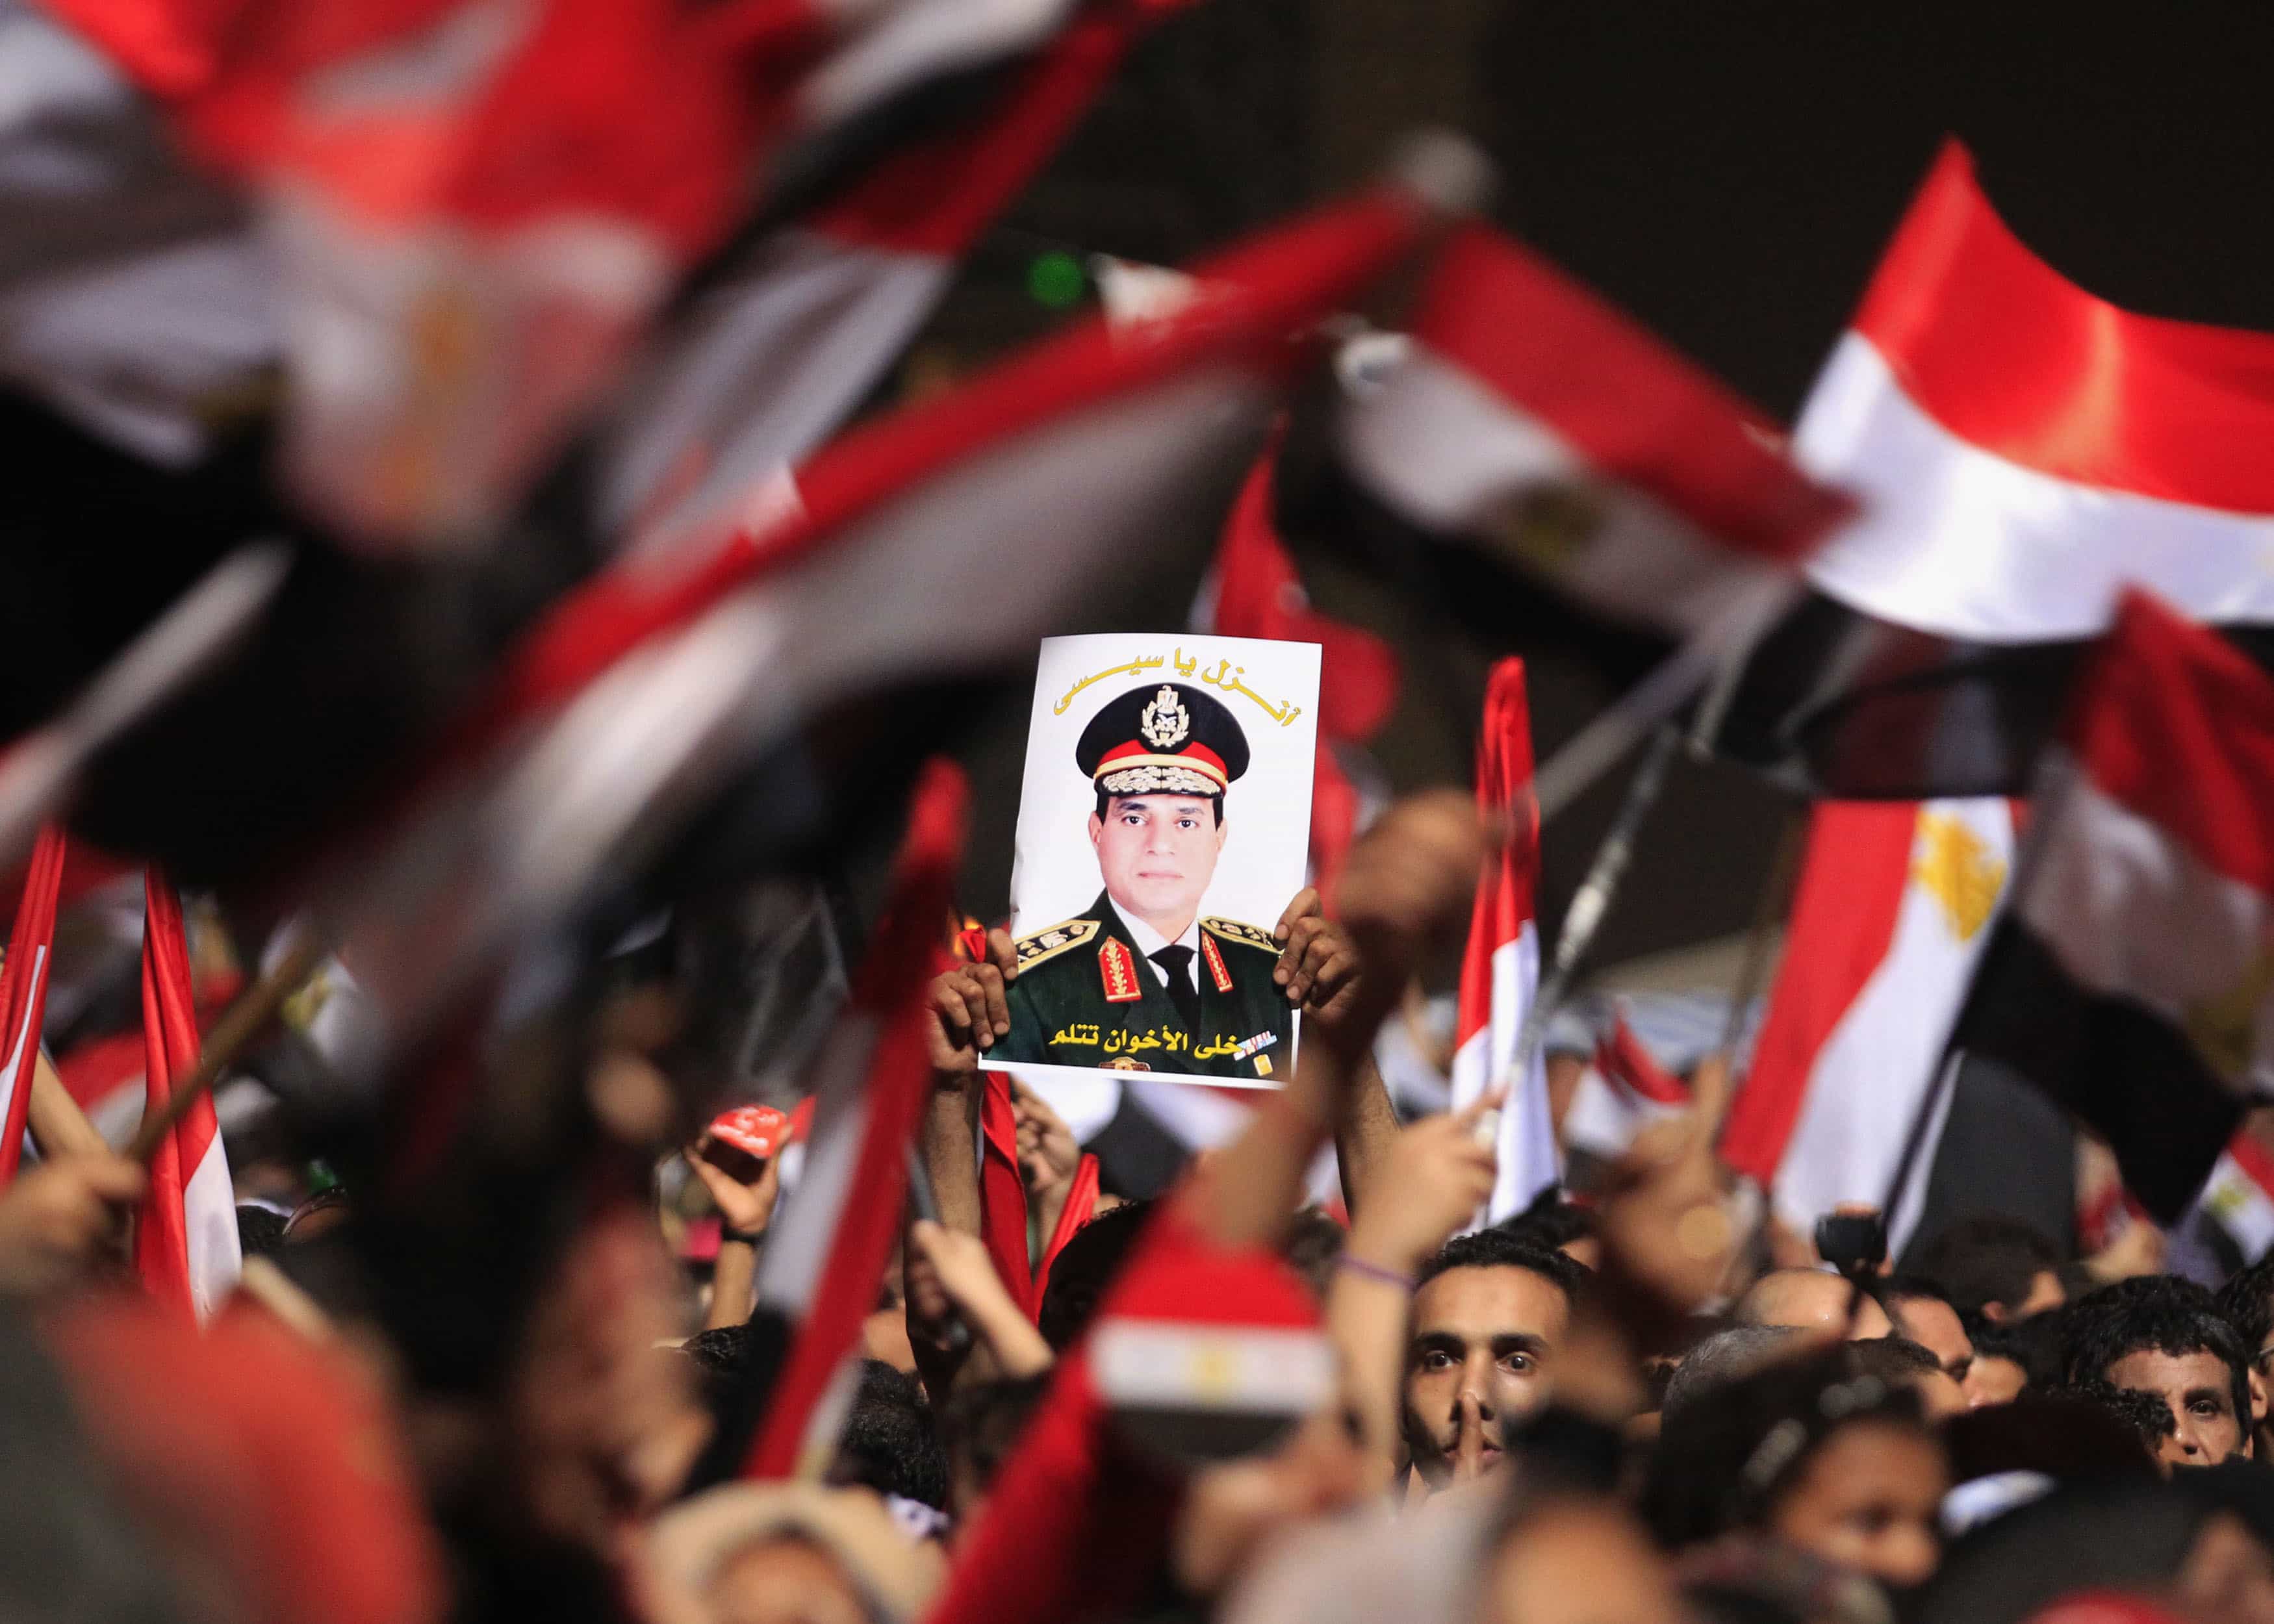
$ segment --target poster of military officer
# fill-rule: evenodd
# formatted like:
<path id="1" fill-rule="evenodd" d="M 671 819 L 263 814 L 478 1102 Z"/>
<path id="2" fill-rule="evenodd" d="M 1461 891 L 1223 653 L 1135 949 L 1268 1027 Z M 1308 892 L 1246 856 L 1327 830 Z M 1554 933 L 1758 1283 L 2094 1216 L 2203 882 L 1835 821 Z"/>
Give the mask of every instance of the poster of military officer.
<path id="1" fill-rule="evenodd" d="M 989 1053 L 990 1064 L 1156 1072 L 1270 1087 L 1292 1068 L 1298 1018 L 1272 977 L 1281 950 L 1272 928 L 1305 883 L 1320 665 L 1318 645 L 1208 636 L 1154 639 L 1112 635 L 1052 639 L 1043 644 L 1018 826 L 1013 892 L 1017 972 L 1006 995 L 1011 1030 Z"/>

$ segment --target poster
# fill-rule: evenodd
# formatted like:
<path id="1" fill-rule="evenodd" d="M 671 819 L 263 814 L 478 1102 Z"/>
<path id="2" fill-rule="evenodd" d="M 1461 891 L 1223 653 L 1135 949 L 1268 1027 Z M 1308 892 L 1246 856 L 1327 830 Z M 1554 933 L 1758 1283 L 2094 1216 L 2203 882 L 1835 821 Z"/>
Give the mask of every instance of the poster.
<path id="1" fill-rule="evenodd" d="M 1318 645 L 1196 635 L 1146 637 L 1117 634 L 1050 639 L 1042 645 L 1019 812 L 1012 895 L 1019 970 L 1008 996 L 1012 1031 L 989 1052 L 988 1064 L 1036 1074 L 1145 1072 L 1250 1086 L 1276 1086 L 1292 1070 L 1298 1017 L 1272 976 L 1280 951 L 1273 929 L 1305 883 L 1321 655 Z"/>

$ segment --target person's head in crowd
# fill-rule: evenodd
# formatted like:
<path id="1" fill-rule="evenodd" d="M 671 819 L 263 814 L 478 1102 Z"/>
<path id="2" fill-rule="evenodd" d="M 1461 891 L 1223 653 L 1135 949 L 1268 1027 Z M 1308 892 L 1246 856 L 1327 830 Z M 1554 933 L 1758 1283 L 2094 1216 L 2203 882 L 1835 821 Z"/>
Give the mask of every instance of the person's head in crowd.
<path id="1" fill-rule="evenodd" d="M 285 1240 L 286 1217 L 268 1207 L 254 1203 L 240 1203 L 234 1208 L 241 1255 L 246 1259 L 270 1255 L 282 1250 Z"/>
<path id="2" fill-rule="evenodd" d="M 910 1538 L 872 1492 L 801 1484 L 728 1485 L 689 1500 L 656 1521 L 650 1543 L 648 1564 L 657 1616 L 704 1624 L 909 1624 L 921 1616 L 945 1578 L 945 1560 L 936 1542 Z"/>
<path id="3" fill-rule="evenodd" d="M 2167 1276 L 2142 1276 L 2111 1286 L 2072 1306 L 2068 1312 L 2067 1377 L 2074 1383 L 2097 1381 L 2158 1395 L 2172 1411 L 2175 1432 L 2162 1444 L 2162 1459 L 2172 1465 L 2205 1466 L 2251 1452 L 2253 1412 L 2249 1364 L 2241 1338 L 2216 1310 L 2208 1291 L 2187 1282 Z"/>
<path id="4" fill-rule="evenodd" d="M 1945 1454 L 1912 1389 L 1855 1370 L 1848 1350 L 1831 1349 L 1769 1366 L 1668 1414 L 1643 1488 L 1642 1510 L 1660 1544 L 1677 1551 L 1743 1531 L 1771 1537 L 1901 1589 L 1917 1585 L 1933 1572 L 1939 1555 L 1937 1512 L 1949 1481 Z"/>
<path id="5" fill-rule="evenodd" d="M 1981 1321 L 1969 1327 L 1976 1357 L 1969 1378 L 1984 1404 L 2010 1402 L 2026 1389 L 2049 1391 L 2065 1385 L 2064 1316 L 2050 1312 L 2024 1320 L 1999 1323 Z"/>
<path id="6" fill-rule="evenodd" d="M 1922 1275 L 1898 1274 L 1883 1278 L 1875 1293 L 1890 1318 L 1895 1334 L 1930 1350 L 1944 1371 L 1964 1390 L 1969 1404 L 1990 1402 L 1984 1394 L 1969 1384 L 1976 1350 L 1960 1315 L 1940 1288 Z"/>
<path id="7" fill-rule="evenodd" d="M 1347 1237 L 1343 1226 L 1319 1207 L 1308 1207 L 1295 1214 L 1281 1248 L 1283 1259 L 1308 1285 L 1322 1303 Z"/>
<path id="8" fill-rule="evenodd" d="M 2255 1458 L 2263 1461 L 2274 1460 L 2274 1411 L 2267 1401 L 2274 1393 L 2274 1251 L 2230 1277 L 2216 1295 L 2215 1305 L 2239 1334 L 2251 1361 L 2255 1396 L 2259 1411 Z"/>
<path id="9" fill-rule="evenodd" d="M 1887 1336 L 1894 1328 L 1885 1310 L 1867 1294 L 1860 1295 L 1847 1279 L 1836 1274 L 1809 1268 L 1774 1269 L 1761 1276 L 1739 1299 L 1731 1315 L 1739 1324 L 1787 1327 L 1822 1340 L 1867 1339 Z"/>
<path id="10" fill-rule="evenodd" d="M 1591 1211 L 1584 1207 L 1564 1199 L 1559 1188 L 1552 1186 L 1524 1211 L 1501 1222 L 1498 1228 L 1541 1250 L 1560 1252 L 1593 1269 L 1600 1263 L 1600 1248 Z"/>
<path id="11" fill-rule="evenodd" d="M 1573 1302 L 1589 1272 L 1559 1252 L 1545 1251 L 1504 1232 L 1488 1229 L 1455 1237 L 1422 1265 L 1412 1302 L 1401 1423 L 1414 1467 L 1433 1488 L 1488 1470 L 1499 1459 L 1501 1430 L 1510 1420 L 1534 1413 L 1548 1401 L 1555 1357 L 1569 1328 Z"/>
<path id="12" fill-rule="evenodd" d="M 1961 1221 L 1942 1230 L 1909 1258 L 1916 1273 L 1937 1283 L 1969 1325 L 1980 1320 L 2002 1322 L 2022 1320 L 2059 1306 L 2067 1299 L 2059 1278 L 2063 1251 L 2052 1240 L 2025 1222 L 1989 1214 Z"/>
<path id="13" fill-rule="evenodd" d="M 939 1410 L 940 1432 L 949 1469 L 949 1506 L 960 1535 L 975 1523 L 999 1473 L 1049 1390 L 1050 1377 L 1048 1372 L 1035 1376 L 973 1383 L 957 1391 Z"/>
<path id="14" fill-rule="evenodd" d="M 887 1364 L 866 1359 L 828 1477 L 833 1485 L 866 1487 L 881 1495 L 911 1500 L 942 1510 L 948 1505 L 948 1465 L 930 1409 L 917 1381 Z"/>
<path id="15" fill-rule="evenodd" d="M 2225 1620 L 2262 1621 L 2274 1616 L 2274 1568 L 2241 1517 L 2156 1481 L 2124 1480 L 2070 1484 L 1987 1522 L 1952 1542 L 1941 1570 L 1920 1598 L 1916 1616 L 1930 1624 L 2017 1624 L 2060 1598 L 2082 1591 L 2122 1590 L 2170 1597 L 2187 1613 Z"/>
<path id="16" fill-rule="evenodd" d="M 1054 1352 L 1063 1353 L 1079 1339 L 1094 1317 L 1103 1297 L 1125 1265 L 1153 1207 L 1150 1201 L 1134 1201 L 1098 1214 L 1074 1233 L 1053 1261 L 1037 1314 L 1037 1327 Z"/>
<path id="17" fill-rule="evenodd" d="M 1669 1417 L 1735 1381 L 1754 1374 L 1779 1360 L 1803 1357 L 1814 1350 L 1813 1341 L 1787 1327 L 1741 1325 L 1726 1327 L 1704 1338 L 1682 1358 L 1670 1374 L 1660 1405 L 1661 1417 Z"/>
<path id="18" fill-rule="evenodd" d="M 335 1184 L 308 1197 L 297 1207 L 286 1222 L 283 1238 L 287 1244 L 298 1245 L 319 1238 L 345 1224 L 351 1212 L 346 1187 Z"/>
<path id="19" fill-rule="evenodd" d="M 1958 1382 L 1953 1380 L 1932 1352 L 1922 1345 L 1897 1335 L 1848 1342 L 1845 1346 L 1857 1372 L 1875 1376 L 1893 1386 L 1907 1387 L 1917 1395 L 1924 1414 L 1930 1422 L 1940 1423 L 1969 1409 L 1968 1398 Z"/>

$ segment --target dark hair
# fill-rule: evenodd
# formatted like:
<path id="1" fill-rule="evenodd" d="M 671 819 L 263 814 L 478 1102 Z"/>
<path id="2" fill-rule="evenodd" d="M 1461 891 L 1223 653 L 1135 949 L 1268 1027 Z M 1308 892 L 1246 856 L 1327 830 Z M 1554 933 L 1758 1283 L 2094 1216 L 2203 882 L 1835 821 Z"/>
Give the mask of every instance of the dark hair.
<path id="1" fill-rule="evenodd" d="M 1306 1282 L 1315 1297 L 1323 1301 L 1347 1237 L 1342 1225 L 1317 1207 L 1308 1207 L 1296 1213 L 1279 1252 L 1283 1259 Z"/>
<path id="2" fill-rule="evenodd" d="M 1125 794 L 1110 793 L 1100 786 L 1096 793 L 1096 815 L 1102 822 L 1108 816 L 1112 801 L 1171 794 L 1192 798 L 1187 793 L 1165 791 L 1135 792 Z M 1223 827 L 1224 793 L 1221 791 L 1197 797 L 1207 801 L 1211 807 L 1216 826 Z"/>
<path id="3" fill-rule="evenodd" d="M 1047 1371 L 1030 1377 L 980 1382 L 955 1393 L 939 1412 L 939 1431 L 950 1463 L 963 1467 L 981 1492 L 989 1491 L 1049 1391 L 1051 1374 Z"/>
<path id="4" fill-rule="evenodd" d="M 249 1203 L 237 1205 L 234 1210 L 241 1255 L 245 1258 L 269 1255 L 281 1250 L 283 1244 L 286 1222 L 284 1216 L 267 1207 Z"/>
<path id="5" fill-rule="evenodd" d="M 750 1326 L 747 1323 L 707 1328 L 691 1336 L 681 1344 L 680 1351 L 697 1366 L 696 1385 L 706 1405 L 716 1414 L 726 1402 L 744 1368 L 752 1334 Z"/>
<path id="6" fill-rule="evenodd" d="M 1674 1368 L 1668 1380 L 1660 1406 L 1661 1421 L 1735 1381 L 1751 1375 L 1807 1346 L 1800 1332 L 1786 1327 L 1737 1325 L 1721 1329 L 1698 1342 Z"/>
<path id="7" fill-rule="evenodd" d="M 1556 1251 L 1576 1241 L 1592 1237 L 1595 1232 L 1594 1216 L 1590 1209 L 1562 1199 L 1561 1190 L 1552 1185 L 1524 1210 L 1500 1222 L 1494 1228 L 1546 1251 Z"/>
<path id="8" fill-rule="evenodd" d="M 1487 1229 L 1456 1237 L 1422 1263 L 1416 1275 L 1417 1289 L 1445 1272 L 1460 1267 L 1512 1267 L 1525 1269 L 1547 1279 L 1569 1298 L 1576 1302 L 1593 1272 L 1557 1250 L 1542 1247 L 1502 1229 Z"/>
<path id="9" fill-rule="evenodd" d="M 856 1391 L 826 1480 L 837 1486 L 856 1485 L 945 1509 L 947 1502 L 947 1463 L 929 1406 L 916 1380 L 887 1364 L 864 1359 Z"/>
<path id="10" fill-rule="evenodd" d="M 2177 1423 L 2169 1407 L 2159 1395 L 2139 1390 L 2119 1387 L 2105 1381 L 2086 1380 L 2063 1391 L 2081 1402 L 2092 1404 L 2133 1431 L 2148 1450 L 2154 1451 L 2164 1439 L 2174 1434 Z"/>
<path id="11" fill-rule="evenodd" d="M 2216 1306 L 2242 1337 L 2247 1351 L 2255 1357 L 2274 1330 L 2274 1251 L 2229 1278 L 2215 1297 Z"/>
<path id="12" fill-rule="evenodd" d="M 2210 1294 L 2200 1285 L 2173 1276 L 2149 1275 L 2118 1282 L 2086 1297 L 2066 1311 L 2066 1377 L 2071 1385 L 2108 1380 L 2111 1367 L 2131 1354 L 2150 1350 L 2175 1356 L 2208 1352 L 2229 1367 L 2231 1395 L 2238 1422 L 2247 1437 L 2251 1423 L 2248 1356 L 2233 1327 L 2217 1312 Z"/>
<path id="13" fill-rule="evenodd" d="M 1918 1299 L 1936 1301 L 1955 1307 L 1948 1293 L 1936 1282 L 1921 1273 L 1898 1272 L 1881 1276 L 1867 1283 L 1884 1308 L 1896 1300 Z"/>
<path id="14" fill-rule="evenodd" d="M 2015 1308 L 2028 1298 L 2037 1274 L 2058 1273 L 2063 1259 L 2061 1249 L 2036 1228 L 2009 1217 L 1989 1215 L 1962 1221 L 1944 1229 L 1911 1257 L 1916 1271 L 1939 1284 L 1946 1299 L 1971 1323 L 1992 1303 Z"/>
<path id="15" fill-rule="evenodd" d="M 2057 1312 L 2037 1315 L 2024 1320 L 1999 1323 L 1984 1321 L 1969 1327 L 1977 1359 L 2001 1357 L 2022 1365 L 2028 1387 L 2044 1392 L 2062 1386 L 2065 1353 L 2063 1315 Z"/>
<path id="16" fill-rule="evenodd" d="M 1105 1293 L 1124 1266 L 1153 1207 L 1152 1201 L 1130 1202 L 1096 1215 L 1073 1234 L 1054 1259 L 1037 1312 L 1038 1329 L 1054 1351 L 1064 1352 L 1086 1330 Z"/>
<path id="17" fill-rule="evenodd" d="M 1869 1421 L 1897 1425 L 1931 1440 L 1915 1391 L 1875 1375 L 1855 1373 L 1850 1354 L 1835 1347 L 1799 1361 L 1780 1362 L 1719 1387 L 1707 1402 L 1691 1402 L 1666 1413 L 1638 1507 L 1659 1543 L 1672 1550 L 1711 1540 L 1735 1530 L 1762 1528 L 1815 1453 L 1842 1427 Z"/>
<path id="18" fill-rule="evenodd" d="M 1892 1384 L 1905 1383 L 1916 1376 L 1942 1372 L 1941 1362 L 1926 1348 L 1897 1334 L 1879 1338 L 1854 1341 L 1843 1344 L 1852 1368 L 1857 1374 L 1876 1376 Z"/>

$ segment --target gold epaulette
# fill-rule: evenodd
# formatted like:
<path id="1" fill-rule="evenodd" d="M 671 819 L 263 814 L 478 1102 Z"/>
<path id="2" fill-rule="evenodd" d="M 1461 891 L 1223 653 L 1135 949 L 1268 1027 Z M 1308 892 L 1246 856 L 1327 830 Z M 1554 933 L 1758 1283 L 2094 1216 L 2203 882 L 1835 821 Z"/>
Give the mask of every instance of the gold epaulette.
<path id="1" fill-rule="evenodd" d="M 1271 932 L 1253 925 L 1225 918 L 1206 917 L 1200 921 L 1202 929 L 1224 940 L 1278 954 L 1282 951 L 1282 947 Z"/>
<path id="2" fill-rule="evenodd" d="M 1017 966 L 1022 973 L 1070 949 L 1091 940 L 1100 929 L 1099 921 L 1077 919 L 1062 922 L 1018 940 L 1015 945 Z"/>

